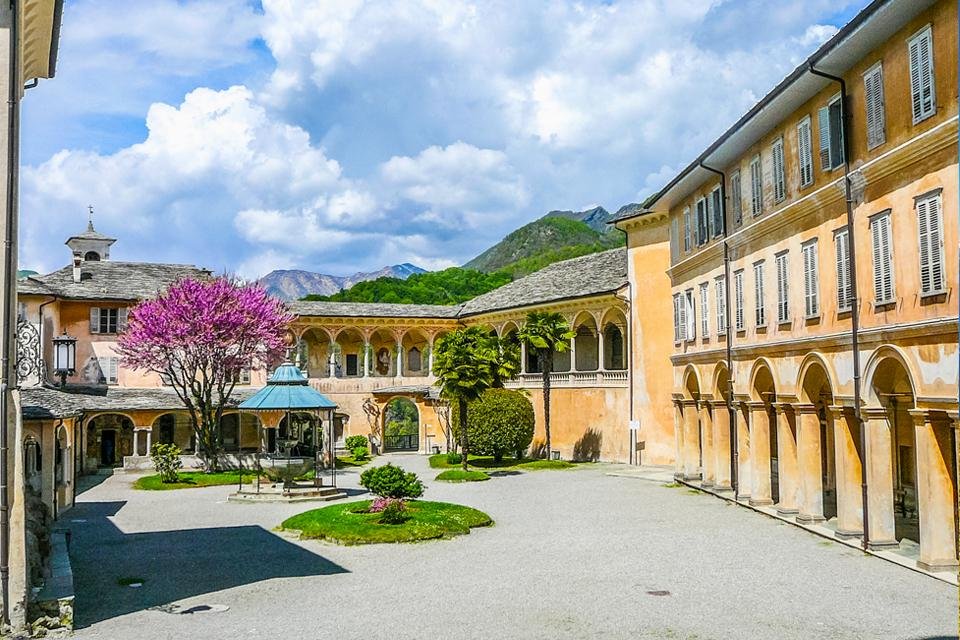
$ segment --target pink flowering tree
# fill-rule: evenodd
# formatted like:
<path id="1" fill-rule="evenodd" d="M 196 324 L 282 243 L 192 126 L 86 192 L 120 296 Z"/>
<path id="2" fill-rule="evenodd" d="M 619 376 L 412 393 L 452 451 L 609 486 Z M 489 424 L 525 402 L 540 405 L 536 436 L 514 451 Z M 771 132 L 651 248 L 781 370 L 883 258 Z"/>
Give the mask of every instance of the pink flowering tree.
<path id="1" fill-rule="evenodd" d="M 241 285 L 222 277 L 204 280 L 184 279 L 172 285 L 156 298 L 141 302 L 129 311 L 127 329 L 118 337 L 118 347 L 124 366 L 158 373 L 171 385 L 188 411 L 196 437 L 198 453 L 204 457 L 208 468 L 216 468 L 221 446 L 218 426 L 242 369 L 266 367 L 281 355 L 285 330 L 292 318 L 281 301 L 268 295 L 259 285 Z"/>

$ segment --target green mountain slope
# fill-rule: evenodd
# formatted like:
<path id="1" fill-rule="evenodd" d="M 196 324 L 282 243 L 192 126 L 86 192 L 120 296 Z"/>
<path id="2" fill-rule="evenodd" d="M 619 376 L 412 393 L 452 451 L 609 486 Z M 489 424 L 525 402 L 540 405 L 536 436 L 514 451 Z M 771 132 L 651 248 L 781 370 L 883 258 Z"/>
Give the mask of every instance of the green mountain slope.
<path id="1" fill-rule="evenodd" d="M 349 288 L 329 296 L 309 295 L 302 299 L 309 300 L 348 302 L 370 302 L 449 305 L 458 304 L 503 285 L 511 280 L 510 275 L 505 273 L 482 273 L 478 271 L 457 267 L 453 267 L 442 271 L 411 275 L 406 279 L 383 277 L 368 281 L 361 282 Z"/>

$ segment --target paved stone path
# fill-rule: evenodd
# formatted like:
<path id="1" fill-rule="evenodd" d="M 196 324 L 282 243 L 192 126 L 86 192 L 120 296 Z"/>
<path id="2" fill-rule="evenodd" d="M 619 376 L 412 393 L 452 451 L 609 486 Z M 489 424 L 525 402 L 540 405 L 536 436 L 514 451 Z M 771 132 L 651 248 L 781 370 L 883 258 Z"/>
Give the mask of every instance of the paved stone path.
<path id="1" fill-rule="evenodd" d="M 77 592 L 77 639 L 205 639 L 498 638 L 843 639 L 955 637 L 957 614 L 956 588 L 711 497 L 643 480 L 605 475 L 603 465 L 561 472 L 546 471 L 502 476 L 480 484 L 447 485 L 435 482 L 424 457 L 398 454 L 389 458 L 427 480 L 426 498 L 470 504 L 491 514 L 497 526 L 451 540 L 408 545 L 342 547 L 316 542 L 295 542 L 270 532 L 281 520 L 312 505 L 228 504 L 229 486 L 164 492 L 132 491 L 132 476 L 115 476 L 82 494 L 78 506 L 63 516 L 73 529 L 72 552 Z M 120 587 L 117 580 L 126 577 L 144 578 L 142 588 Z M 357 487 L 358 472 L 341 474 L 343 486 Z"/>

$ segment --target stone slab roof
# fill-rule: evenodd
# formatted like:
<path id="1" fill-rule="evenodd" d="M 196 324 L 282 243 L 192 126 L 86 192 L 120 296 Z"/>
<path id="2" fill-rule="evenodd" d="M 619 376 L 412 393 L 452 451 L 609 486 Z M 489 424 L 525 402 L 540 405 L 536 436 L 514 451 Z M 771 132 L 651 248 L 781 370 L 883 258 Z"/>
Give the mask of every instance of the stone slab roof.
<path id="1" fill-rule="evenodd" d="M 488 312 L 614 292 L 627 284 L 627 261 L 625 248 L 619 248 L 551 264 L 540 270 L 466 302 L 461 309 L 460 316 L 470 316 Z"/>
<path id="2" fill-rule="evenodd" d="M 53 295 L 68 299 L 103 300 L 139 300 L 153 297 L 168 286 L 185 277 L 202 278 L 209 277 L 210 271 L 191 265 L 131 262 L 99 261 L 82 262 L 80 283 L 74 282 L 72 265 L 48 274 L 31 276 L 18 282 L 18 294 Z"/>
<path id="3" fill-rule="evenodd" d="M 432 385 L 402 385 L 376 389 L 371 392 L 374 396 L 393 395 L 408 395 L 421 396 L 431 400 L 435 400 L 439 398 L 439 388 Z"/>
<path id="4" fill-rule="evenodd" d="M 406 318 L 429 318 L 454 319 L 458 317 L 460 306 L 424 305 L 388 303 L 360 303 L 316 301 L 290 301 L 288 305 L 290 311 L 300 316 L 353 317 Z"/>
<path id="5" fill-rule="evenodd" d="M 22 388 L 21 393 L 23 418 L 29 420 L 53 419 L 80 416 L 83 412 L 104 411 L 156 410 L 185 410 L 184 404 L 170 387 L 147 388 L 96 387 L 73 385 L 68 385 L 65 389 L 38 386 Z M 235 406 L 255 393 L 257 389 L 237 386 L 231 398 L 230 406 Z"/>

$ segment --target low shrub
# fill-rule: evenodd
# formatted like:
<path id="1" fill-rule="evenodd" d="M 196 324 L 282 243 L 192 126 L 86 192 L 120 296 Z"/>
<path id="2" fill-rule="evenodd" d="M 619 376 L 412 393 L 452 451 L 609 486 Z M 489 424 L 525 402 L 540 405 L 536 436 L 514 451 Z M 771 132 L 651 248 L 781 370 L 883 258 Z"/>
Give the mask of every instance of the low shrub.
<path id="1" fill-rule="evenodd" d="M 424 489 L 422 484 L 415 473 L 405 471 L 401 468 L 389 463 L 385 465 L 368 469 L 361 474 L 360 484 L 374 494 L 382 497 L 397 498 L 417 498 L 422 496 Z"/>
<path id="2" fill-rule="evenodd" d="M 402 524 L 408 519 L 406 505 L 403 500 L 392 500 L 382 509 L 379 524 L 397 525 Z"/>
<path id="3" fill-rule="evenodd" d="M 345 445 L 347 449 L 353 451 L 355 448 L 360 447 L 368 448 L 369 444 L 368 440 L 365 436 L 361 435 L 354 435 L 348 436 L 345 440 Z"/>
<path id="4" fill-rule="evenodd" d="M 369 450 L 367 446 L 356 446 L 351 449 L 351 453 L 355 461 L 361 461 L 366 460 L 369 455 Z"/>
<path id="5" fill-rule="evenodd" d="M 446 463 L 450 465 L 456 465 L 462 463 L 462 455 L 457 452 L 448 452 L 446 455 Z"/>
<path id="6" fill-rule="evenodd" d="M 449 469 L 442 472 L 436 476 L 436 480 L 448 482 L 470 482 L 485 481 L 490 479 L 489 475 L 481 471 L 470 470 L 466 471 L 459 469 Z"/>
<path id="7" fill-rule="evenodd" d="M 150 455 L 155 468 L 163 483 L 175 483 L 179 481 L 179 471 L 182 467 L 181 450 L 176 444 L 170 444 L 154 443 L 151 448 Z"/>
<path id="8" fill-rule="evenodd" d="M 493 456 L 496 462 L 500 462 L 507 454 L 521 457 L 533 439 L 535 422 L 534 409 L 529 399 L 523 394 L 515 390 L 501 389 L 489 389 L 477 400 L 469 404 L 467 412 L 469 448 L 471 454 Z M 459 411 L 454 408 L 451 412 L 454 433 L 460 438 L 460 422 Z"/>

